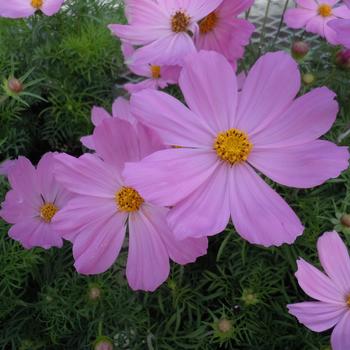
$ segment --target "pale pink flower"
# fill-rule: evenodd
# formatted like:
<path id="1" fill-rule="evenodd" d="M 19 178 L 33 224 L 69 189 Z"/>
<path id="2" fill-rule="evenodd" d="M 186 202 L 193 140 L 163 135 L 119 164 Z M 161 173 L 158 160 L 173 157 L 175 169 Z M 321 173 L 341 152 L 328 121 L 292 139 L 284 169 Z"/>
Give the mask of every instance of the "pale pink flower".
<path id="1" fill-rule="evenodd" d="M 237 66 L 237 60 L 243 57 L 244 53 L 244 47 L 249 44 L 250 39 L 255 29 L 254 25 L 244 19 L 238 18 L 239 15 L 249 9 L 255 1 L 253 0 L 224 0 L 219 7 L 199 22 L 199 30 L 195 37 L 195 41 L 197 49 L 211 50 L 216 51 L 224 55 L 234 67 L 235 70 Z"/>
<path id="2" fill-rule="evenodd" d="M 319 258 L 325 273 L 321 271 L 302 259 L 297 260 L 298 270 L 295 275 L 301 288 L 304 292 L 318 301 L 302 302 L 288 305 L 289 313 L 295 316 L 300 322 L 313 331 L 318 332 L 322 332 L 334 327 L 331 338 L 332 350 L 343 350 L 350 349 L 350 258 L 346 246 L 336 232 L 328 232 L 319 237 L 317 245 Z"/>
<path id="3" fill-rule="evenodd" d="M 51 16 L 58 12 L 63 4 L 64 0 L 0 0 L 0 17 L 17 18 L 29 17 L 39 10 L 43 12 L 46 16 Z"/>
<path id="4" fill-rule="evenodd" d="M 112 115 L 109 114 L 104 108 L 95 106 L 92 108 L 91 115 L 91 120 L 94 126 L 97 126 L 101 124 L 103 120 L 114 117 L 117 118 L 131 122 L 133 124 L 137 122 L 131 114 L 129 101 L 119 96 L 114 102 L 112 106 Z M 82 136 L 80 140 L 84 146 L 92 150 L 96 149 L 95 148 L 92 135 Z"/>
<path id="5" fill-rule="evenodd" d="M 27 249 L 34 247 L 41 247 L 47 249 L 51 247 L 61 247 L 63 242 L 58 232 L 54 229 L 51 221 L 56 214 L 65 206 L 70 197 L 69 193 L 60 185 L 54 179 L 53 173 L 54 163 L 54 153 L 46 153 L 35 168 L 26 157 L 20 157 L 11 168 L 8 173 L 8 179 L 12 188 L 7 194 L 0 211 L 0 215 L 4 220 L 13 225 L 9 231 L 9 236 L 18 241 Z"/>
<path id="6" fill-rule="evenodd" d="M 128 67 L 130 71 L 139 76 L 148 78 L 138 83 L 128 83 L 123 86 L 129 93 L 134 93 L 140 91 L 144 89 L 161 89 L 165 88 L 169 85 L 173 84 L 177 84 L 181 68 L 180 66 L 152 65 L 154 64 L 148 63 L 137 64 L 127 63 Z M 122 45 L 124 56 L 127 60 L 131 57 L 134 52 L 132 45 L 124 43 Z"/>
<path id="7" fill-rule="evenodd" d="M 338 110 L 335 94 L 325 87 L 316 89 L 296 99 L 301 83 L 300 75 L 297 64 L 286 52 L 268 53 L 260 58 L 250 71 L 244 83 L 242 92 L 238 93 L 236 77 L 231 65 L 223 56 L 214 52 L 202 51 L 189 56 L 180 75 L 179 83 L 188 108 L 173 97 L 159 91 L 145 90 L 131 96 L 131 111 L 136 118 L 157 132 L 165 144 L 174 148 L 156 152 L 138 163 L 127 164 L 124 174 L 129 184 L 136 187 L 141 195 L 158 205 L 173 207 L 168 216 L 168 222 L 179 239 L 211 235 L 224 231 L 231 217 L 238 233 L 249 242 L 267 246 L 293 242 L 303 231 L 303 227 L 296 215 L 283 199 L 261 179 L 255 169 L 282 185 L 299 188 L 310 188 L 336 177 L 348 166 L 349 153 L 347 147 L 339 147 L 328 141 L 317 139 L 329 130 L 335 120 Z"/>
<path id="8" fill-rule="evenodd" d="M 329 27 L 333 29 L 336 33 L 336 38 L 338 43 L 343 45 L 348 48 L 350 48 L 350 20 L 348 19 L 340 19 L 338 20 L 334 20 L 329 22 Z"/>
<path id="9" fill-rule="evenodd" d="M 193 35 L 195 35 L 198 29 L 198 22 L 212 12 L 221 4 L 222 0 L 128 0 L 126 4 L 127 8 L 126 13 L 129 21 L 128 25 L 113 24 L 109 25 L 110 30 L 117 36 L 128 43 L 135 46 L 141 46 L 132 56 L 131 61 L 136 64 L 150 62 L 155 65 L 181 65 L 186 55 L 196 50 L 193 40 Z"/>
<path id="10" fill-rule="evenodd" d="M 69 202 L 65 209 L 59 212 L 54 219 L 56 227 L 63 233 L 63 237 L 73 242 L 73 254 L 77 271 L 83 274 L 99 274 L 110 268 L 115 261 L 121 250 L 127 227 L 129 235 L 129 247 L 126 274 L 130 287 L 135 290 L 153 291 L 168 278 L 170 269 L 169 258 L 178 263 L 183 264 L 195 261 L 197 257 L 206 253 L 207 247 L 207 239 L 187 239 L 181 242 L 176 240 L 166 221 L 166 217 L 169 209 L 158 206 L 140 196 L 137 187 L 130 187 L 121 174 L 126 161 L 138 161 L 153 152 L 163 148 L 156 134 L 139 124 L 135 125 L 117 118 L 107 118 L 94 129 L 93 140 L 97 155 L 86 154 L 78 159 L 65 154 L 56 156 L 58 163 L 55 178 L 75 194 L 75 198 Z"/>
<path id="11" fill-rule="evenodd" d="M 350 19 L 350 10 L 345 5 L 341 5 L 339 0 L 294 0 L 297 4 L 297 8 L 288 9 L 285 14 L 284 19 L 285 23 L 291 28 L 297 29 L 304 28 L 306 31 L 317 34 L 324 38 L 330 43 L 335 45 L 339 44 L 336 33 L 332 28 L 328 26 L 329 22 L 335 19 Z"/>

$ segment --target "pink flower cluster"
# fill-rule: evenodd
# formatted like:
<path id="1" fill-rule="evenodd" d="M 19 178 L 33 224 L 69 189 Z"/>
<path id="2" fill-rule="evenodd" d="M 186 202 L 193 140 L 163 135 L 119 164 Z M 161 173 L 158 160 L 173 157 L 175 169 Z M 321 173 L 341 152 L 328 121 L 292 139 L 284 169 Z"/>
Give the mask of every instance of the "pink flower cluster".
<path id="1" fill-rule="evenodd" d="M 338 114 L 336 95 L 326 87 L 317 88 L 300 96 L 301 78 L 297 63 L 285 52 L 268 53 L 260 57 L 243 79 L 235 73 L 237 59 L 241 58 L 254 28 L 250 23 L 236 17 L 252 5 L 252 0 L 126 0 L 127 25 L 114 24 L 109 26 L 113 33 L 122 39 L 124 54 L 131 72 L 147 79 L 124 86 L 131 95 L 129 100 L 120 97 L 113 103 L 111 116 L 104 108 L 94 107 L 92 111 L 93 134 L 81 138 L 83 145 L 91 151 L 77 158 L 63 153 L 49 153 L 43 156 L 36 168 L 24 157 L 1 165 L 0 171 L 8 177 L 11 187 L 0 210 L 0 216 L 12 225 L 8 234 L 25 247 L 61 247 L 64 239 L 72 243 L 76 271 L 86 275 L 103 273 L 113 265 L 123 249 L 127 249 L 126 276 L 130 287 L 135 290 L 153 291 L 168 278 L 171 261 L 181 264 L 191 263 L 208 251 L 208 237 L 222 232 L 231 221 L 240 237 L 251 243 L 267 247 L 293 243 L 305 230 L 296 213 L 276 191 L 267 184 L 266 177 L 283 186 L 303 189 L 312 188 L 340 175 L 349 166 L 349 149 L 319 138 L 330 130 Z M 289 311 L 311 330 L 323 331 L 336 325 L 332 337 L 333 350 L 350 349 L 350 260 L 345 247 L 336 233 L 327 233 L 319 239 L 318 248 L 322 265 L 328 276 L 300 259 L 298 263 L 297 279 L 303 291 L 319 301 L 288 305 Z M 333 43 L 338 43 L 335 18 L 350 18 L 350 11 L 335 0 L 297 0 L 298 8 L 287 11 L 285 20 L 289 26 L 319 33 Z M 11 5 L 0 5 L 0 16 L 28 16 L 38 8 L 50 15 L 63 3 L 48 0 L 16 1 Z M 157 90 L 178 82 L 185 103 L 166 93 Z"/>

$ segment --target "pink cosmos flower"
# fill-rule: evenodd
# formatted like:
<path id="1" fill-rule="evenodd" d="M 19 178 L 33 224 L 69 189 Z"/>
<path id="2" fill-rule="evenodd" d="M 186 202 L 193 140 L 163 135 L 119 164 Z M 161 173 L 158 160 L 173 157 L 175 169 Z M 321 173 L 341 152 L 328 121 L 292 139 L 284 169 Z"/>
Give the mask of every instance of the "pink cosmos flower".
<path id="1" fill-rule="evenodd" d="M 46 16 L 51 16 L 58 12 L 63 4 L 64 0 L 2 0 L 0 3 L 0 17 L 17 18 L 29 17 L 39 10 L 43 12 Z"/>
<path id="2" fill-rule="evenodd" d="M 319 258 L 325 273 L 321 271 L 302 259 L 297 260 L 298 270 L 295 274 L 299 284 L 306 294 L 319 301 L 304 302 L 288 305 L 289 313 L 296 317 L 300 322 L 313 331 L 320 332 L 327 330 L 335 326 L 331 338 L 332 350 L 343 350 L 350 349 L 350 258 L 346 247 L 339 236 L 336 232 L 327 232 L 320 237 L 317 245 Z"/>
<path id="3" fill-rule="evenodd" d="M 243 57 L 244 53 L 244 47 L 249 44 L 250 39 L 255 29 L 254 25 L 246 20 L 237 18 L 237 16 L 249 9 L 255 1 L 253 0 L 224 0 L 218 8 L 199 22 L 199 30 L 195 38 L 195 41 L 197 49 L 211 50 L 216 51 L 224 55 L 234 67 L 235 70 L 237 66 L 237 60 Z"/>
<path id="4" fill-rule="evenodd" d="M 128 83 L 123 86 L 130 93 L 134 93 L 140 91 L 144 89 L 162 89 L 172 84 L 177 84 L 181 68 L 180 66 L 166 66 L 154 65 L 150 63 L 142 64 L 135 64 L 129 63 L 128 67 L 134 74 L 148 78 L 138 83 Z M 135 51 L 130 44 L 123 43 L 122 46 L 124 57 L 128 60 L 132 55 Z"/>
<path id="5" fill-rule="evenodd" d="M 329 27 L 333 29 L 336 33 L 336 36 L 338 43 L 343 45 L 348 48 L 350 48 L 350 20 L 338 19 L 340 20 L 334 20 L 329 22 Z"/>
<path id="6" fill-rule="evenodd" d="M 94 106 L 91 112 L 91 120 L 94 126 L 98 126 L 106 119 L 114 117 L 119 119 L 126 120 L 132 123 L 136 123 L 136 121 L 131 114 L 129 101 L 119 96 L 114 102 L 112 106 L 112 116 L 103 108 Z M 84 146 L 92 150 L 96 149 L 95 148 L 92 135 L 82 136 L 80 140 Z"/>
<path id="7" fill-rule="evenodd" d="M 348 165 L 349 153 L 347 147 L 338 147 L 333 143 L 316 139 L 329 130 L 336 118 L 338 107 L 334 93 L 326 88 L 318 88 L 296 99 L 301 83 L 297 64 L 288 54 L 281 52 L 267 54 L 258 60 L 247 76 L 242 91 L 238 93 L 236 78 L 231 65 L 223 56 L 214 52 L 202 51 L 188 57 L 180 76 L 179 83 L 189 108 L 165 93 L 152 90 L 145 90 L 133 95 L 131 99 L 131 111 L 136 118 L 157 131 L 166 145 L 174 145 L 172 149 L 158 151 L 138 163 L 127 164 L 124 174 L 130 186 L 137 187 L 139 193 L 157 205 L 174 206 L 168 216 L 168 221 L 178 238 L 197 237 L 219 233 L 225 229 L 230 216 L 238 233 L 249 242 L 267 246 L 293 242 L 304 230 L 296 215 L 283 199 L 262 180 L 255 169 L 282 185 L 300 188 L 308 188 L 319 185 L 331 178 L 337 177 Z"/>
<path id="8" fill-rule="evenodd" d="M 0 211 L 0 215 L 4 220 L 13 225 L 9 231 L 9 236 L 18 241 L 27 249 L 34 247 L 41 247 L 47 249 L 51 247 L 61 247 L 63 242 L 61 237 L 53 227 L 51 222 L 53 218 L 66 204 L 71 195 L 54 180 L 53 172 L 54 162 L 54 153 L 46 153 L 35 168 L 26 157 L 20 157 L 11 168 L 8 173 L 8 178 L 12 188 L 7 194 Z"/>
<path id="9" fill-rule="evenodd" d="M 127 8 L 126 13 L 129 21 L 128 25 L 111 24 L 109 27 L 114 34 L 128 43 L 137 46 L 141 46 L 133 55 L 131 61 L 135 64 L 150 62 L 155 65 L 181 65 L 185 56 L 190 53 L 196 51 L 193 38 L 198 29 L 198 22 L 212 12 L 221 4 L 222 0 L 128 0 L 126 4 Z"/>
<path id="10" fill-rule="evenodd" d="M 339 4 L 340 0 L 294 0 L 298 4 L 297 8 L 289 9 L 286 12 L 284 18 L 285 23 L 291 28 L 297 29 L 305 27 L 306 31 L 317 34 L 326 39 L 330 44 L 339 44 L 336 33 L 328 24 L 331 20 L 338 19 L 346 19 L 350 18 L 350 10 L 345 6 Z"/>
<path id="11" fill-rule="evenodd" d="M 153 291 L 169 276 L 169 257 L 177 263 L 184 264 L 195 261 L 197 257 L 206 253 L 207 247 L 207 239 L 187 239 L 181 242 L 176 240 L 165 220 L 169 209 L 158 206 L 140 196 L 137 187 L 130 187 L 121 175 L 125 161 L 138 161 L 147 155 L 163 147 L 156 134 L 139 124 L 135 126 L 126 121 L 115 118 L 108 118 L 96 127 L 93 136 L 93 141 L 98 155 L 86 154 L 78 159 L 65 154 L 57 155 L 58 164 L 56 174 L 57 179 L 75 194 L 75 198 L 69 202 L 65 209 L 59 212 L 55 218 L 55 226 L 63 232 L 63 237 L 73 242 L 73 252 L 76 270 L 83 274 L 98 274 L 107 270 L 115 261 L 122 247 L 127 226 L 129 234 L 129 248 L 126 273 L 129 284 L 133 290 Z"/>

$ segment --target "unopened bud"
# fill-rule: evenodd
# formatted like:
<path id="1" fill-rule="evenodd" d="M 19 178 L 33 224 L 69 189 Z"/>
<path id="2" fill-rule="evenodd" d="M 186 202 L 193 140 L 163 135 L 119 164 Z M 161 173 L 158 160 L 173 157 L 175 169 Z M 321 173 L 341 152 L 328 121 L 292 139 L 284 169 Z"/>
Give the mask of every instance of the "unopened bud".
<path id="1" fill-rule="evenodd" d="M 221 319 L 218 323 L 218 330 L 223 333 L 227 333 L 231 331 L 233 328 L 232 321 L 227 319 Z"/>
<path id="2" fill-rule="evenodd" d="M 107 338 L 105 337 L 101 337 L 101 339 L 96 341 L 95 343 L 94 350 L 113 350 L 113 345 L 111 341 Z"/>
<path id="3" fill-rule="evenodd" d="M 303 81 L 306 85 L 310 85 L 314 83 L 316 79 L 314 75 L 311 73 L 307 73 L 302 76 Z"/>
<path id="4" fill-rule="evenodd" d="M 309 44 L 303 41 L 296 41 L 292 44 L 292 48 L 291 50 L 293 58 L 299 60 L 305 57 L 308 53 L 310 49 Z"/>
<path id="5" fill-rule="evenodd" d="M 246 305 L 248 306 L 257 304 L 258 302 L 259 304 L 259 300 L 257 296 L 252 290 L 248 289 L 244 290 L 243 291 L 242 298 L 241 298 L 245 304 Z"/>
<path id="6" fill-rule="evenodd" d="M 350 228 L 350 214 L 344 214 L 341 218 L 340 220 L 342 225 Z"/>
<path id="7" fill-rule="evenodd" d="M 100 288 L 96 287 L 92 287 L 91 289 L 90 287 L 89 294 L 89 298 L 91 301 L 95 301 L 99 299 L 101 296 L 101 292 Z"/>
<path id="8" fill-rule="evenodd" d="M 335 60 L 336 64 L 341 68 L 346 69 L 350 69 L 350 49 L 344 49 L 337 52 Z"/>
<path id="9" fill-rule="evenodd" d="M 16 93 L 21 93 L 19 92 L 23 91 L 23 84 L 19 80 L 15 78 L 12 78 L 8 80 L 8 87 L 11 92 Z"/>

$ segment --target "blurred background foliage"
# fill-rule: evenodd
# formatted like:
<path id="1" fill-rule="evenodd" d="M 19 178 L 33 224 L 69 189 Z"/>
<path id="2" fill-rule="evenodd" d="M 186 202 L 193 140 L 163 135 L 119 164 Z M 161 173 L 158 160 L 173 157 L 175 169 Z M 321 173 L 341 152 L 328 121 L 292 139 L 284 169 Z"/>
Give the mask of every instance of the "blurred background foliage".
<path id="1" fill-rule="evenodd" d="M 350 170 L 338 178 L 312 190 L 296 190 L 274 185 L 298 213 L 306 227 L 304 235 L 298 239 L 295 245 L 266 249 L 248 244 L 239 237 L 230 225 L 223 234 L 210 238 L 209 254 L 194 264 L 184 267 L 173 265 L 169 280 L 154 293 L 132 292 L 124 279 L 125 250 L 111 270 L 101 275 L 92 277 L 79 276 L 74 270 L 70 244 L 66 244 L 63 249 L 35 249 L 28 251 L 7 237 L 8 226 L 0 219 L 0 349 L 26 350 L 91 349 L 98 336 L 107 336 L 118 350 L 244 349 L 259 350 L 329 350 L 329 333 L 316 334 L 306 329 L 287 313 L 286 304 L 309 299 L 298 287 L 294 275 L 297 257 L 301 256 L 317 265 L 316 241 L 320 233 L 334 228 L 342 213 L 350 212 Z M 118 40 L 112 37 L 105 25 L 124 21 L 123 10 L 116 0 L 68 0 L 63 10 L 53 17 L 37 15 L 27 20 L 0 20 L 0 161 L 22 155 L 29 157 L 34 163 L 47 151 L 65 151 L 79 156 L 83 150 L 78 138 L 91 132 L 90 112 L 92 105 L 100 105 L 110 110 L 113 99 L 122 93 L 120 86 L 129 76 L 123 62 Z M 321 44 L 311 50 L 310 54 L 299 64 L 303 74 L 312 74 L 314 81 L 303 84 L 302 93 L 318 86 L 327 85 L 336 92 L 341 106 L 338 120 L 326 138 L 344 145 L 350 145 L 350 138 L 345 133 L 350 127 L 350 73 L 336 64 L 337 49 Z M 277 49 L 269 46 L 262 40 L 256 40 L 248 49 L 239 69 L 247 70 L 263 51 Z M 17 94 L 8 94 L 8 80 L 14 77 L 23 81 L 24 90 Z M 4 198 L 8 185 L 6 179 L 0 177 L 0 201 Z M 178 88 L 169 88 L 169 92 L 181 98 Z M 350 244 L 350 236 L 343 234 L 343 238 Z M 293 35 L 284 40 L 292 41 Z"/>

